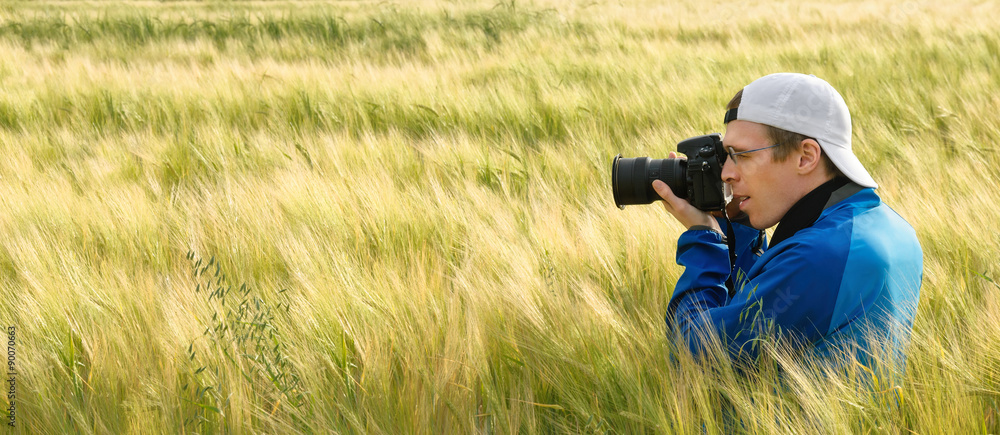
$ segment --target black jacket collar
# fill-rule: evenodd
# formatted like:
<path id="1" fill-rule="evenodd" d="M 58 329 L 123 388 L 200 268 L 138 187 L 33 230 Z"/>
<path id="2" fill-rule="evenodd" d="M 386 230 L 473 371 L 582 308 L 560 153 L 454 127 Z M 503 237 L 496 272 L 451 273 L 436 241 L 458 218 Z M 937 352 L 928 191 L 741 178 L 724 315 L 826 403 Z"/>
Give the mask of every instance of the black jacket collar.
<path id="1" fill-rule="evenodd" d="M 770 242 L 771 247 L 792 236 L 798 231 L 812 226 L 816 221 L 824 209 L 863 189 L 863 187 L 852 182 L 847 177 L 836 177 L 817 187 L 794 204 L 780 221 Z"/>

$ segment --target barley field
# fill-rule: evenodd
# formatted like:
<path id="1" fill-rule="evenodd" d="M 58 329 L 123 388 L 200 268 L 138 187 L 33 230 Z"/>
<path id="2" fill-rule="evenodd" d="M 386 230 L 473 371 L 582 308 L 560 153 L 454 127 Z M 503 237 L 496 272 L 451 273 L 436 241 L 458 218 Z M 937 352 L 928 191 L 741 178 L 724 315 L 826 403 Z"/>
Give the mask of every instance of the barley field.
<path id="1" fill-rule="evenodd" d="M 315 2 L 13 2 L 0 4 L 0 324 L 8 333 L 4 431 L 23 434 L 186 433 L 1000 433 L 1000 168 L 1000 4 L 987 0 L 923 1 L 564 1 L 427 0 Z M 754 375 L 739 374 L 726 362 L 693 362 L 664 332 L 663 315 L 680 267 L 674 263 L 676 239 L 683 229 L 658 206 L 614 207 L 609 168 L 613 155 L 665 157 L 680 139 L 722 130 L 723 107 L 737 90 L 760 76 L 782 70 L 815 74 L 839 88 L 853 112 L 855 151 L 881 186 L 876 192 L 915 227 L 924 251 L 924 281 L 905 371 L 865 389 L 859 369 L 835 373 L 771 348 Z"/>

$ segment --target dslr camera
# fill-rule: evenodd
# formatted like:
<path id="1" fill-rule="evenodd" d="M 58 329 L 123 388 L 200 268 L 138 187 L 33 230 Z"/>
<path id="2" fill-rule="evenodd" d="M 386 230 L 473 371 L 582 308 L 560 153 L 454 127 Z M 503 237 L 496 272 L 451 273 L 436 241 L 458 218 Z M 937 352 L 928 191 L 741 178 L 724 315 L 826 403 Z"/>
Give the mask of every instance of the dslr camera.
<path id="1" fill-rule="evenodd" d="M 652 182 L 658 179 L 666 183 L 677 197 L 685 199 L 695 207 L 704 211 L 724 210 L 727 202 L 724 186 L 721 176 L 722 168 L 728 155 L 723 147 L 720 134 L 715 133 L 686 139 L 677 144 L 677 150 L 686 155 L 688 159 L 651 159 L 647 157 L 622 158 L 620 154 L 614 157 L 612 168 L 612 182 L 615 205 L 623 209 L 625 205 L 649 204 L 661 198 L 652 187 Z"/>

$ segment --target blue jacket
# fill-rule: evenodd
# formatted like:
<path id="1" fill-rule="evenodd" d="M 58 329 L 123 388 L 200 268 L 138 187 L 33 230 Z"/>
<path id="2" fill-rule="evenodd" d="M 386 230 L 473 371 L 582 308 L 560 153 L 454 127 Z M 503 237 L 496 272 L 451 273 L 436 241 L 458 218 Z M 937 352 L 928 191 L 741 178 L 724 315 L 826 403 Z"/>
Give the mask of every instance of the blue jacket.
<path id="1" fill-rule="evenodd" d="M 758 356 L 757 338 L 766 333 L 782 337 L 794 337 L 820 356 L 829 356 L 842 345 L 854 346 L 862 365 L 871 349 L 867 339 L 869 329 L 883 334 L 878 343 L 891 342 L 896 364 L 903 364 L 903 349 L 912 327 L 922 276 L 922 251 L 913 228 L 879 199 L 874 190 L 851 184 L 836 190 L 813 223 L 769 248 L 763 234 L 749 227 L 733 223 L 737 258 L 731 268 L 728 245 L 722 234 L 709 230 L 687 230 L 678 240 L 677 263 L 686 268 L 677 283 L 667 311 L 667 329 L 679 332 L 697 357 L 702 351 L 705 332 L 717 335 L 727 347 L 730 356 L 736 360 Z M 733 274 L 734 294 L 730 295 L 725 282 Z"/>

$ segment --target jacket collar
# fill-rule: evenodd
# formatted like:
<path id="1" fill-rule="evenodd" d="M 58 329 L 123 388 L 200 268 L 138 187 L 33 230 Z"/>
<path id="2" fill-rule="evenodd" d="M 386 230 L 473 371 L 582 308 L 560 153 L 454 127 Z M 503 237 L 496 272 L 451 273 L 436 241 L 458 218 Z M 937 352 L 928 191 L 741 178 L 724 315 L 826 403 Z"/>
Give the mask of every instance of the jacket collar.
<path id="1" fill-rule="evenodd" d="M 782 241 L 791 237 L 800 230 L 807 228 L 813 225 L 825 209 L 847 198 L 864 189 L 864 187 L 854 183 L 845 177 L 836 177 L 817 187 L 794 204 L 780 221 L 771 239 L 770 246 L 773 247 Z"/>

